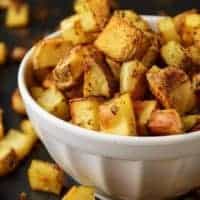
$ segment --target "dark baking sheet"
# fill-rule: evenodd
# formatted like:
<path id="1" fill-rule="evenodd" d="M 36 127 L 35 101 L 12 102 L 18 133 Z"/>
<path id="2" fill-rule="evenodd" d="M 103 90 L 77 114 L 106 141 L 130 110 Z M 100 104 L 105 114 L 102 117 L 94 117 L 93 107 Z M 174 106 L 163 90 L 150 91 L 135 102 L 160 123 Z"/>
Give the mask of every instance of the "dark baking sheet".
<path id="1" fill-rule="evenodd" d="M 33 43 L 37 41 L 49 33 L 55 30 L 58 25 L 60 20 L 66 16 L 71 14 L 73 1 L 67 0 L 29 0 L 31 7 L 31 23 L 29 28 L 21 29 L 8 29 L 3 26 L 4 20 L 4 12 L 0 10 L 0 41 L 6 41 L 10 48 L 17 45 L 23 45 L 21 46 L 31 47 Z M 28 199 L 33 200 L 57 200 L 62 198 L 45 193 L 31 191 L 28 184 L 26 173 L 31 160 L 34 159 L 40 159 L 48 161 L 52 161 L 42 144 L 38 143 L 30 155 L 20 166 L 14 173 L 4 178 L 0 178 L 0 200 L 18 200 L 20 192 L 26 192 L 28 195 Z M 200 8 L 200 2 L 197 0 L 146 0 L 121 0 L 119 5 L 123 8 L 132 8 L 141 13 L 146 14 L 154 14 L 167 13 L 173 15 L 181 11 L 192 8 Z M 13 63 L 11 60 L 5 65 L 0 67 L 0 106 L 4 109 L 6 129 L 17 127 L 21 118 L 10 109 L 10 96 L 12 92 L 17 86 L 17 73 L 19 64 Z M 196 191 L 178 199 L 183 200 L 189 200 L 200 199 L 200 195 L 198 195 L 198 191 Z M 68 189 L 73 184 L 73 180 L 69 176 L 67 184 Z"/>

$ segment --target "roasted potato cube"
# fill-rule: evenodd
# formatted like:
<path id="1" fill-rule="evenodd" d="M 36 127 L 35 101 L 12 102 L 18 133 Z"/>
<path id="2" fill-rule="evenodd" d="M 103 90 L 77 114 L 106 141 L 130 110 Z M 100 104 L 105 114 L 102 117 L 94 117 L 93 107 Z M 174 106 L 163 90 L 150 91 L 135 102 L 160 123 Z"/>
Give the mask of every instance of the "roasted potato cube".
<path id="1" fill-rule="evenodd" d="M 109 0 L 76 0 L 74 7 L 75 11 L 80 15 L 81 22 L 82 28 L 83 26 L 84 31 L 89 32 L 97 32 L 102 30 L 109 19 L 111 10 L 111 5 Z"/>
<path id="2" fill-rule="evenodd" d="M 65 19 L 61 22 L 61 33 L 63 37 L 66 41 L 71 42 L 73 45 L 82 44 L 88 43 L 94 41 L 96 37 L 96 34 L 92 33 L 88 33 L 83 30 L 80 20 L 80 16 L 78 15 L 74 15 L 70 17 Z"/>
<path id="3" fill-rule="evenodd" d="M 182 70 L 178 68 L 173 67 L 169 67 L 162 69 L 156 68 L 158 67 L 152 67 L 147 74 L 147 78 L 151 90 L 156 99 L 167 109 L 172 108 L 174 108 L 181 114 L 187 113 L 193 109 L 196 103 L 196 101 L 193 88 L 190 80 L 186 73 Z"/>
<path id="4" fill-rule="evenodd" d="M 160 33 L 162 38 L 162 42 L 165 43 L 171 41 L 175 41 L 180 42 L 181 39 L 180 38 L 179 34 L 177 33 L 175 25 L 173 19 L 170 17 L 165 17 L 161 19 L 160 19 L 158 23 L 158 29 Z"/>
<path id="5" fill-rule="evenodd" d="M 3 176 L 7 175 L 8 174 L 13 171 L 16 167 L 18 163 L 18 159 L 16 154 L 14 150 L 8 146 L 6 146 L 0 143 L 0 177 Z"/>
<path id="6" fill-rule="evenodd" d="M 115 79 L 118 81 L 120 80 L 120 75 L 121 67 L 121 63 L 118 62 L 113 60 L 112 59 L 107 57 L 106 60 L 106 62 L 110 68 L 111 71 Z"/>
<path id="7" fill-rule="evenodd" d="M 95 192 L 94 188 L 85 186 L 81 186 L 77 187 L 78 186 L 73 186 L 62 199 L 63 200 L 94 200 L 95 198 Z"/>
<path id="8" fill-rule="evenodd" d="M 131 136 L 137 135 L 136 128 L 135 115 L 134 113 L 132 100 L 130 94 L 126 93 L 107 102 L 106 102 L 100 106 L 99 119 L 100 117 L 100 130 L 106 133 L 120 135 Z"/>
<path id="9" fill-rule="evenodd" d="M 186 49 L 188 57 L 190 58 L 193 65 L 200 65 L 200 47 L 198 47 L 194 45 L 192 46 L 191 46 Z"/>
<path id="10" fill-rule="evenodd" d="M 67 54 L 68 54 L 72 47 L 72 44 L 66 41 L 62 38 L 53 38 L 51 39 L 45 39 L 38 43 L 35 48 L 33 56 L 33 61 L 34 69 L 38 69 L 50 67 L 54 67 L 58 64 L 59 60 L 65 56 Z"/>
<path id="11" fill-rule="evenodd" d="M 43 95 L 44 90 L 45 91 L 42 87 L 36 86 L 32 87 L 31 87 L 30 91 L 33 98 L 36 100 Z"/>
<path id="12" fill-rule="evenodd" d="M 4 136 L 4 130 L 3 117 L 3 111 L 0 107 L 0 141 Z"/>
<path id="13" fill-rule="evenodd" d="M 13 93 L 11 98 L 11 102 L 12 108 L 15 112 L 22 115 L 26 115 L 26 112 L 23 100 L 22 99 L 22 98 L 18 89 L 16 89 Z"/>
<path id="14" fill-rule="evenodd" d="M 35 191 L 42 191 L 52 193 L 59 195 L 64 184 L 64 173 L 57 165 L 50 163 L 38 160 L 33 160 L 28 170 L 28 178 L 31 189 Z"/>
<path id="15" fill-rule="evenodd" d="M 99 130 L 99 108 L 101 101 L 100 99 L 96 98 L 92 97 L 94 98 L 88 98 L 72 99 L 70 102 L 70 111 L 72 120 L 72 124 L 73 123 L 84 128 L 94 130 Z"/>
<path id="16" fill-rule="evenodd" d="M 163 59 L 167 65 L 175 66 L 178 67 L 182 67 L 182 68 L 188 64 L 189 60 L 189 58 L 187 56 L 186 51 L 182 46 L 181 44 L 175 41 L 168 41 L 161 49 L 161 54 Z"/>
<path id="17" fill-rule="evenodd" d="M 54 88 L 50 88 L 44 91 L 42 95 L 37 99 L 38 104 L 48 112 L 53 114 L 58 117 L 65 119 L 68 119 L 69 116 L 68 105 L 66 101 L 64 96 L 63 95 L 60 91 L 53 87 Z"/>
<path id="18" fill-rule="evenodd" d="M 27 26 L 29 22 L 29 8 L 28 4 L 24 3 L 25 4 L 19 4 L 21 5 L 10 4 L 7 10 L 6 17 L 6 26 L 11 28 L 22 27 Z"/>
<path id="19" fill-rule="evenodd" d="M 139 29 L 134 26 L 130 21 L 128 17 L 119 11 L 115 11 L 115 13 L 114 14 L 105 28 L 99 35 L 96 41 L 95 42 L 96 47 L 101 51 L 103 52 L 109 57 L 116 61 L 122 62 L 127 61 L 133 58 L 141 58 L 144 54 L 146 50 L 150 45 L 150 41 L 146 34 L 145 34 Z"/>
<path id="20" fill-rule="evenodd" d="M 7 47 L 5 43 L 4 42 L 0 42 L 0 65 L 5 63 L 6 62 L 7 54 Z"/>
<path id="21" fill-rule="evenodd" d="M 147 68 L 140 62 L 136 60 L 132 61 L 130 61 L 123 64 L 121 69 L 120 78 L 120 92 L 123 93 L 130 92 L 132 96 L 134 99 L 138 99 L 143 98 L 145 91 L 147 87 L 146 80 L 146 76 Z"/>
<path id="22" fill-rule="evenodd" d="M 154 111 L 155 111 L 158 106 L 158 103 L 154 100 L 148 100 L 144 101 L 135 101 L 134 104 L 134 108 L 136 119 L 137 125 L 137 129 L 139 133 L 139 135 L 143 136 L 147 136 L 148 135 L 148 131 L 147 126 L 153 112 Z"/>
<path id="23" fill-rule="evenodd" d="M 196 124 L 198 124 L 199 121 L 200 123 L 200 115 L 189 115 L 182 117 L 183 129 L 185 132 L 189 131 L 193 128 L 194 128 Z"/>
<path id="24" fill-rule="evenodd" d="M 56 86 L 60 89 L 66 89 L 70 88 L 75 85 L 80 81 L 82 74 L 83 76 L 84 68 L 85 61 L 87 54 L 88 49 L 82 46 L 78 46 L 73 49 L 72 50 L 67 56 L 60 60 L 60 61 L 56 67 L 53 72 L 53 77 L 56 83 Z"/>
<path id="25" fill-rule="evenodd" d="M 157 110 L 153 112 L 149 121 L 148 126 L 149 129 L 152 135 L 158 136 L 173 135 L 177 134 L 181 134 L 183 130 L 183 127 L 181 119 L 179 115 L 176 110 L 172 109 L 167 109 L 169 110 Z"/>

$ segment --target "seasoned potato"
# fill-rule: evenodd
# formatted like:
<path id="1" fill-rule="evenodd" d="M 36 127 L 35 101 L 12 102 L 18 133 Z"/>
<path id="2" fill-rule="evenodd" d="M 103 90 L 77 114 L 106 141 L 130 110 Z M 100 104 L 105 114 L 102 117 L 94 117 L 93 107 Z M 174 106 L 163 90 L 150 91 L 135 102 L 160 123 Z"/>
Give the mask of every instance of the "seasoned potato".
<path id="1" fill-rule="evenodd" d="M 22 115 L 26 115 L 26 112 L 23 100 L 22 99 L 22 98 L 18 89 L 16 89 L 13 93 L 11 98 L 11 102 L 12 108 L 15 112 Z"/>
<path id="2" fill-rule="evenodd" d="M 103 62 L 91 57 L 87 57 L 85 60 L 84 78 L 83 91 L 83 95 L 84 97 L 95 96 L 99 96 L 110 97 L 113 93 L 115 85 L 115 81 L 110 71 L 109 70 L 107 65 Z"/>
<path id="3" fill-rule="evenodd" d="M 2 144 L 1 143 L 0 141 L 0 177 L 3 176 L 7 175 L 8 174 L 13 171 L 16 167 L 18 163 L 18 159 L 16 154 L 14 150 L 11 148 Z"/>
<path id="4" fill-rule="evenodd" d="M 148 100 L 144 101 L 135 101 L 134 104 L 134 109 L 136 117 L 137 127 L 137 129 L 139 133 L 139 135 L 143 136 L 147 136 L 148 134 L 148 132 L 147 125 L 153 112 L 154 111 L 155 111 L 158 106 L 158 103 L 154 100 Z"/>
<path id="5" fill-rule="evenodd" d="M 130 22 L 129 18 L 120 11 L 115 11 L 115 13 L 114 14 L 105 28 L 99 35 L 96 41 L 95 42 L 96 47 L 101 51 L 105 53 L 106 55 L 116 61 L 122 62 L 127 61 L 133 58 L 141 58 L 144 54 L 146 50 L 150 45 L 150 41 L 146 34 L 145 34 L 141 31 L 142 30 L 137 28 Z"/>
<path id="6" fill-rule="evenodd" d="M 70 17 L 65 19 L 61 22 L 61 33 L 63 37 L 66 41 L 70 42 L 74 45 L 81 44 L 83 44 L 94 41 L 96 36 L 96 34 L 92 33 L 88 33 L 83 30 L 80 20 L 80 16 L 78 15 L 74 15 Z"/>
<path id="7" fill-rule="evenodd" d="M 29 22 L 29 8 L 28 4 L 24 3 L 25 4 L 19 4 L 21 5 L 10 4 L 7 10 L 6 17 L 6 26 L 11 28 L 22 27 L 27 26 Z"/>
<path id="8" fill-rule="evenodd" d="M 110 68 L 111 71 L 116 80 L 119 81 L 120 79 L 121 64 L 121 63 L 115 61 L 110 58 L 107 57 L 106 60 L 106 62 Z"/>
<path id="9" fill-rule="evenodd" d="M 0 42 L 0 65 L 5 63 L 6 62 L 7 54 L 7 47 L 5 43 L 4 42 Z"/>
<path id="10" fill-rule="evenodd" d="M 4 136 L 4 130 L 3 117 L 3 111 L 0 107 L 0 141 Z"/>
<path id="11" fill-rule="evenodd" d="M 44 91 L 45 91 L 42 87 L 36 86 L 32 87 L 31 86 L 30 90 L 32 97 L 37 100 L 38 98 L 42 96 Z"/>
<path id="12" fill-rule="evenodd" d="M 135 116 L 133 108 L 133 105 L 130 94 L 126 93 L 107 102 L 106 102 L 100 106 L 100 111 L 99 115 L 100 121 L 100 127 L 101 131 L 102 131 L 109 134 L 115 134 L 120 135 L 131 136 L 137 135 L 136 128 Z"/>
<path id="13" fill-rule="evenodd" d="M 94 200 L 95 198 L 95 192 L 94 188 L 85 186 L 81 186 L 77 187 L 78 186 L 73 186 L 62 199 L 63 200 Z"/>
<path id="14" fill-rule="evenodd" d="M 156 99 L 167 109 L 172 108 L 174 108 L 181 114 L 191 111 L 194 107 L 196 102 L 195 99 L 194 91 L 190 80 L 186 73 L 180 69 L 173 67 L 169 67 L 162 69 L 156 68 L 158 67 L 152 67 L 147 74 L 147 77 L 149 84 L 151 90 Z"/>
<path id="15" fill-rule="evenodd" d="M 185 66 L 187 66 L 189 63 L 189 59 L 186 53 L 186 51 L 182 46 L 181 44 L 175 41 L 168 41 L 161 49 L 161 54 L 163 59 L 167 65 L 170 65 L 182 68 Z"/>
<path id="16" fill-rule="evenodd" d="M 89 32 L 97 32 L 103 29 L 105 25 L 109 19 L 111 10 L 111 5 L 109 0 L 76 0 L 74 7 L 75 11 L 80 15 L 81 22 L 82 28 L 83 26 L 84 31 Z"/>
<path id="17" fill-rule="evenodd" d="M 183 130 L 187 132 L 188 131 L 189 131 L 193 128 L 194 128 L 196 124 L 198 124 L 199 121 L 200 123 L 200 115 L 189 115 L 182 117 L 183 129 Z"/>
<path id="18" fill-rule="evenodd" d="M 84 128 L 90 129 L 93 130 L 99 130 L 99 108 L 101 101 L 100 99 L 96 98 L 92 97 L 94 98 L 88 98 L 72 99 L 70 102 L 70 111 L 72 120 L 72 124 L 73 123 Z"/>
<path id="19" fill-rule="evenodd" d="M 191 46 L 186 49 L 188 57 L 190 58 L 192 63 L 195 65 L 200 65 L 200 47 L 194 46 L 195 45 Z"/>
<path id="20" fill-rule="evenodd" d="M 72 47 L 72 44 L 68 42 L 61 38 L 53 38 L 51 39 L 45 39 L 38 43 L 35 48 L 33 56 L 33 61 L 34 69 L 38 69 L 50 67 L 54 67 L 58 64 L 59 60 L 65 56 L 67 54 L 68 54 Z"/>
<path id="21" fill-rule="evenodd" d="M 56 116 L 64 119 L 68 119 L 69 116 L 68 105 L 66 101 L 64 96 L 63 95 L 60 91 L 53 87 L 54 88 L 50 88 L 44 91 L 42 95 L 37 99 L 38 104 L 43 108 L 50 113 L 54 114 Z"/>
<path id="22" fill-rule="evenodd" d="M 79 82 L 81 77 L 83 74 L 84 70 L 85 60 L 89 50 L 85 47 L 81 46 L 78 46 L 73 49 L 72 50 L 67 56 L 60 60 L 60 61 L 56 67 L 53 72 L 53 77 L 55 81 L 58 88 L 61 89 L 66 89 L 70 88 L 75 85 Z"/>
<path id="23" fill-rule="evenodd" d="M 28 178 L 30 186 L 32 190 L 48 192 L 53 193 L 59 195 L 63 186 L 64 182 L 64 173 L 57 165 L 38 160 L 33 160 L 28 170 Z"/>
<path id="24" fill-rule="evenodd" d="M 160 33 L 162 38 L 162 42 L 165 43 L 171 41 L 175 41 L 180 42 L 180 37 L 176 30 L 176 29 L 173 19 L 170 17 L 163 17 L 165 18 L 161 18 L 158 23 L 158 29 Z"/>
<path id="25" fill-rule="evenodd" d="M 147 68 L 140 62 L 136 60 L 132 61 L 130 61 L 123 64 L 121 69 L 120 78 L 120 92 L 123 93 L 130 92 L 132 96 L 134 99 L 138 99 L 143 98 L 144 95 L 147 87 L 146 80 L 146 76 Z"/>
<path id="26" fill-rule="evenodd" d="M 176 110 L 172 109 L 167 109 L 169 110 L 157 110 L 153 112 L 149 121 L 148 126 L 149 129 L 153 135 L 158 136 L 172 135 L 177 134 L 181 134 L 183 129 L 182 122 L 180 117 Z"/>

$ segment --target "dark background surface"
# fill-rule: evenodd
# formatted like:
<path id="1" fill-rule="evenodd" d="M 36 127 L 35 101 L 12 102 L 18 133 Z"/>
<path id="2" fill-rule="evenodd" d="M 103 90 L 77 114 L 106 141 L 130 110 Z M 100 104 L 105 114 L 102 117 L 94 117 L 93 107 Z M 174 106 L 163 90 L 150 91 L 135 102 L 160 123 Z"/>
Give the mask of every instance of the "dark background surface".
<path id="1" fill-rule="evenodd" d="M 33 43 L 53 31 L 57 28 L 60 20 L 72 13 L 72 8 L 73 0 L 30 0 L 28 1 L 31 6 L 31 22 L 28 28 L 22 29 L 9 29 L 5 28 L 4 23 L 5 12 L 0 10 L 0 41 L 4 41 L 8 44 L 10 49 L 14 46 L 18 45 L 22 46 L 31 47 Z M 34 159 L 51 160 L 48 154 L 42 145 L 43 144 L 38 143 L 31 154 L 20 166 L 14 173 L 4 178 L 0 178 L 0 200 L 15 200 L 19 199 L 19 194 L 22 192 L 27 192 L 29 200 L 54 200 L 61 199 L 61 197 L 57 197 L 49 194 L 31 191 L 28 184 L 26 173 L 31 160 Z M 122 0 L 118 2 L 122 8 L 132 8 L 142 14 L 164 14 L 174 15 L 182 11 L 193 8 L 200 8 L 200 0 Z M 5 112 L 4 118 L 6 129 L 17 127 L 21 118 L 12 111 L 10 107 L 10 96 L 12 92 L 17 86 L 17 73 L 19 64 L 13 63 L 11 60 L 5 65 L 0 67 L 0 106 L 2 106 Z M 189 194 L 178 199 L 183 200 L 191 200 L 200 199 L 200 195 L 198 198 L 198 192 L 192 192 Z M 67 188 L 62 192 L 66 192 L 69 187 L 74 183 L 69 177 Z"/>

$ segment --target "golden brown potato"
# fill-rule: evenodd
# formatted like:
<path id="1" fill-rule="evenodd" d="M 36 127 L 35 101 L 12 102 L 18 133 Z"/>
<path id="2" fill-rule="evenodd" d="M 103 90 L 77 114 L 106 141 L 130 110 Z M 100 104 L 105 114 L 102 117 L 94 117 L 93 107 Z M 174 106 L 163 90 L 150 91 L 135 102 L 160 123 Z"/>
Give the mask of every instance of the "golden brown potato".
<path id="1" fill-rule="evenodd" d="M 96 47 L 101 51 L 105 53 L 106 55 L 116 61 L 122 62 L 127 61 L 133 58 L 138 58 L 138 59 L 143 57 L 147 49 L 150 45 L 150 41 L 146 34 L 139 29 L 134 26 L 130 21 L 129 18 L 124 15 L 123 11 L 115 11 L 115 13 L 114 14 L 105 28 L 99 35 L 96 41 L 95 42 Z"/>
<path id="2" fill-rule="evenodd" d="M 4 136 L 4 130 L 3 117 L 3 111 L 0 107 L 0 139 L 1 141 Z"/>
<path id="3" fill-rule="evenodd" d="M 190 111 L 194 108 L 196 101 L 193 88 L 190 80 L 186 73 L 182 70 L 174 67 L 169 67 L 162 69 L 156 68 L 158 67 L 152 67 L 147 74 L 147 78 L 151 90 L 156 99 L 167 109 L 171 108 L 175 108 L 180 114 L 186 113 Z"/>
<path id="4" fill-rule="evenodd" d="M 42 87 L 36 86 L 32 87 L 31 86 L 30 90 L 32 97 L 36 100 L 43 95 L 44 90 L 45 91 Z"/>
<path id="5" fill-rule="evenodd" d="M 72 120 L 72 124 L 73 123 L 84 128 L 85 128 L 98 131 L 99 129 L 99 108 L 101 101 L 99 98 L 94 98 L 88 98 L 72 99 L 70 102 L 70 112 Z"/>
<path id="6" fill-rule="evenodd" d="M 102 30 L 109 19 L 111 10 L 111 5 L 109 0 L 76 0 L 74 7 L 75 11 L 80 15 L 81 22 L 82 28 L 83 26 L 84 31 L 89 32 L 97 32 Z"/>
<path id="7" fill-rule="evenodd" d="M 72 50 L 67 56 L 60 60 L 60 61 L 56 67 L 53 72 L 53 77 L 56 83 L 56 86 L 60 89 L 66 89 L 70 88 L 78 83 L 79 83 L 80 80 L 82 75 L 83 75 L 85 62 L 86 56 L 88 56 L 88 51 L 90 50 L 85 47 L 81 46 L 78 46 L 73 49 Z"/>
<path id="8" fill-rule="evenodd" d="M 11 148 L 2 144 L 1 143 L 0 141 L 0 177 L 3 176 L 4 176 L 12 172 L 16 167 L 18 163 L 18 159 L 16 154 L 14 150 Z"/>
<path id="9" fill-rule="evenodd" d="M 138 132 L 140 136 L 147 136 L 148 134 L 148 132 L 147 125 L 153 112 L 154 111 L 155 111 L 158 106 L 158 103 L 154 100 L 148 100 L 144 101 L 135 101 L 134 104 L 134 109 L 136 117 L 137 127 Z"/>
<path id="10" fill-rule="evenodd" d="M 18 89 L 16 89 L 13 93 L 11 99 L 11 105 L 13 110 L 17 113 L 22 115 L 26 115 L 26 112 L 23 100 L 22 99 L 22 98 Z"/>
<path id="11" fill-rule="evenodd" d="M 183 128 L 181 119 L 178 113 L 173 109 L 169 109 L 167 110 L 157 110 L 152 113 L 150 120 L 149 119 L 148 127 L 152 135 L 158 136 L 173 135 L 177 134 L 181 134 Z"/>
<path id="12" fill-rule="evenodd" d="M 7 47 L 5 43 L 4 42 L 0 42 L 0 65 L 5 63 L 7 58 Z"/>
<path id="13" fill-rule="evenodd" d="M 200 115 L 189 115 L 182 117 L 183 129 L 185 132 L 189 131 L 193 128 L 194 128 L 196 124 L 198 124 L 199 121 L 200 123 Z"/>
<path id="14" fill-rule="evenodd" d="M 72 47 L 72 44 L 66 41 L 62 38 L 53 38 L 51 39 L 45 39 L 38 43 L 35 48 L 33 56 L 33 61 L 34 69 L 38 69 L 51 67 L 55 67 L 58 63 L 61 58 L 62 58 L 67 54 L 68 54 Z"/>
<path id="15" fill-rule="evenodd" d="M 110 58 L 107 57 L 106 60 L 106 62 L 110 68 L 111 71 L 115 79 L 118 81 L 120 80 L 120 75 L 121 67 L 121 63 L 115 61 Z"/>
<path id="16" fill-rule="evenodd" d="M 59 195 L 64 184 L 64 173 L 57 165 L 50 163 L 38 160 L 32 160 L 31 164 L 28 170 L 28 178 L 31 189 L 35 191 L 40 191 L 52 193 Z"/>
<path id="17" fill-rule="evenodd" d="M 54 87 L 52 88 L 50 88 L 44 91 L 42 95 L 37 99 L 38 104 L 48 112 L 53 114 L 54 115 L 63 119 L 68 119 L 69 115 L 68 105 L 64 96 L 61 92 Z"/>
<path id="18" fill-rule="evenodd" d="M 188 56 L 191 60 L 192 64 L 196 65 L 200 65 L 200 47 L 198 47 L 194 45 L 189 47 L 186 49 L 186 51 Z"/>
<path id="19" fill-rule="evenodd" d="M 140 62 L 136 60 L 132 61 L 130 61 L 123 64 L 121 69 L 120 78 L 120 93 L 124 93 L 128 92 L 132 94 L 133 99 L 139 99 L 143 98 L 147 87 L 146 80 L 146 76 L 147 68 Z"/>
<path id="20" fill-rule="evenodd" d="M 63 200 L 94 200 L 95 198 L 95 192 L 94 188 L 85 186 L 81 186 L 77 187 L 78 186 L 73 186 L 65 195 L 62 199 Z"/>
<path id="21" fill-rule="evenodd" d="M 175 41 L 169 41 L 163 46 L 162 46 L 161 50 L 161 54 L 163 59 L 167 65 L 168 65 L 174 66 L 182 68 L 188 65 L 190 60 L 187 55 L 186 52 L 186 51 L 181 44 Z"/>
<path id="22" fill-rule="evenodd" d="M 24 27 L 28 25 L 29 21 L 29 8 L 28 4 L 24 3 L 19 5 L 20 4 L 14 5 L 16 4 L 10 4 L 7 10 L 6 17 L 6 26 L 12 28 L 20 27 Z"/>
<path id="23" fill-rule="evenodd" d="M 176 29 L 173 19 L 170 17 L 163 17 L 165 18 L 161 18 L 158 22 L 158 29 L 161 35 L 162 41 L 164 43 L 171 41 L 175 41 L 180 42 L 180 37 L 176 30 Z"/>
<path id="24" fill-rule="evenodd" d="M 100 111 L 99 115 L 100 121 L 100 130 L 106 133 L 111 134 L 121 135 L 128 136 L 133 136 L 137 135 L 136 128 L 135 116 L 133 108 L 133 103 L 130 94 L 126 93 L 107 102 L 106 102 L 100 106 Z"/>
<path id="25" fill-rule="evenodd" d="M 74 15 L 65 19 L 61 22 L 61 33 L 63 37 L 66 41 L 71 42 L 73 45 L 82 44 L 88 43 L 94 41 L 96 37 L 96 34 L 94 33 L 89 33 L 84 31 L 82 27 L 80 19 L 80 15 L 76 15 L 78 14 Z"/>

